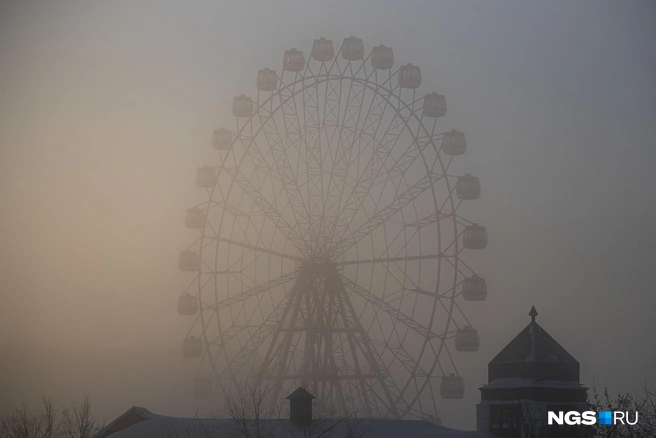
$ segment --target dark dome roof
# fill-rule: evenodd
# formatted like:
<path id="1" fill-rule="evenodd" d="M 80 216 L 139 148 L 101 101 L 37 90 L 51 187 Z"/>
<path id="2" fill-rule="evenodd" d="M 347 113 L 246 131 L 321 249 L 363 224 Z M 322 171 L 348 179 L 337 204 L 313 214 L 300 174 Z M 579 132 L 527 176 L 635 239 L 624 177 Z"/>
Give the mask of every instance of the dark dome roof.
<path id="1" fill-rule="evenodd" d="M 579 362 L 569 353 L 535 321 L 536 311 L 533 307 L 530 314 L 532 320 L 489 364 L 489 381 L 502 377 L 519 377 L 532 378 L 537 380 L 579 381 Z"/>
<path id="2" fill-rule="evenodd" d="M 518 363 L 531 362 L 554 363 L 573 363 L 578 364 L 579 362 L 568 352 L 536 322 L 532 322 L 521 331 L 490 363 Z"/>

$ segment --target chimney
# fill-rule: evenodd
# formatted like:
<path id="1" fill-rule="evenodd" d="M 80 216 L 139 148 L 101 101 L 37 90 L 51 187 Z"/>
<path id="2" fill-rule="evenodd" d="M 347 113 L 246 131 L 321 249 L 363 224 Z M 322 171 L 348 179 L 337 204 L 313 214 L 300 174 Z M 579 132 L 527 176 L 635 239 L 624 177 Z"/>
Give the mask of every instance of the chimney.
<path id="1" fill-rule="evenodd" d="M 292 393 L 286 399 L 290 400 L 290 420 L 294 423 L 300 426 L 306 427 L 312 425 L 312 404 L 315 397 L 302 387 L 300 387 Z"/>

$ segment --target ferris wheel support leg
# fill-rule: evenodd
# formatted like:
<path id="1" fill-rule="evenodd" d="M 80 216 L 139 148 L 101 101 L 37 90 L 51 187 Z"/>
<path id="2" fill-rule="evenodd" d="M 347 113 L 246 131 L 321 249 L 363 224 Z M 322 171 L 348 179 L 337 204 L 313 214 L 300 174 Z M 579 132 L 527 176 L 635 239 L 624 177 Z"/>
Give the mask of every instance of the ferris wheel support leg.
<path id="1" fill-rule="evenodd" d="M 337 289 L 340 296 L 354 320 L 362 340 L 364 346 L 364 350 L 370 366 L 374 371 L 379 383 L 383 389 L 386 398 L 389 403 L 388 413 L 395 418 L 400 418 L 397 408 L 388 385 L 394 386 L 393 382 L 388 382 L 389 375 L 383 375 L 383 371 L 379 365 L 379 360 L 368 336 L 357 317 L 357 314 L 349 298 L 348 294 L 339 274 L 335 271 Z"/>

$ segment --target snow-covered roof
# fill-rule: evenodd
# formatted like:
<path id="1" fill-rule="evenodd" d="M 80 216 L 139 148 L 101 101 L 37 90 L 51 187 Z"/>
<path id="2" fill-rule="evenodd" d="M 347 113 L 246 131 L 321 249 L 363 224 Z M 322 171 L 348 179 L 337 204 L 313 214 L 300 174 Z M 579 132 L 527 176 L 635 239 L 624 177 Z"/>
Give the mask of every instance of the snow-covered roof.
<path id="1" fill-rule="evenodd" d="M 236 422 L 230 419 L 200 418 L 182 418 L 165 416 L 150 413 L 149 418 L 129 426 L 108 436 L 112 438 L 148 438 L 169 437 L 184 438 L 212 436 L 216 438 L 240 436 L 234 434 Z M 462 431 L 450 429 L 425 421 L 364 419 L 357 421 L 357 431 L 366 431 L 364 437 L 376 438 L 490 438 L 488 434 L 476 431 Z M 291 438 L 321 435 L 326 438 L 348 436 L 348 431 L 353 429 L 353 423 L 349 421 L 331 420 L 324 420 L 316 422 L 309 428 L 317 432 L 308 434 L 308 429 L 296 425 L 289 420 L 265 419 L 259 421 L 260 430 L 267 432 L 260 436 L 287 437 Z M 255 432 L 257 426 L 254 420 L 248 420 L 248 428 Z M 329 433 L 321 433 L 329 429 Z"/>
<path id="2" fill-rule="evenodd" d="M 547 388 L 570 389 L 578 389 L 583 387 L 579 382 L 567 382 L 552 380 L 536 381 L 536 379 L 516 377 L 500 377 L 485 385 L 484 384 L 481 389 L 515 388 Z"/>
<path id="3" fill-rule="evenodd" d="M 154 417 L 153 413 L 146 409 L 138 406 L 134 406 L 101 429 L 93 438 L 104 438 L 115 435 L 115 432 L 122 430 L 128 425 L 132 425 L 144 421 L 148 420 Z"/>

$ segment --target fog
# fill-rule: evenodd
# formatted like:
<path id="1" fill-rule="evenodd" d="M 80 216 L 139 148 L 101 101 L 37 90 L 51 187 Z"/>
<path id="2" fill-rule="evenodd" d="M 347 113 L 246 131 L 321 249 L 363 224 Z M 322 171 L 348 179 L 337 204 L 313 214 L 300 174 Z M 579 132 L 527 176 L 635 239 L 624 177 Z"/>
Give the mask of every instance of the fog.
<path id="1" fill-rule="evenodd" d="M 474 258 L 476 271 L 487 278 L 489 294 L 486 302 L 465 309 L 482 338 L 479 352 L 457 357 L 459 372 L 467 378 L 465 399 L 443 404 L 442 418 L 449 427 L 473 428 L 479 386 L 487 381 L 487 363 L 529 322 L 528 311 L 535 304 L 539 323 L 581 363 L 582 383 L 618 392 L 655 384 L 656 355 L 653 318 L 656 301 L 653 270 L 656 259 L 656 151 L 656 6 L 648 2 L 586 1 L 351 2 L 174 2 L 121 0 L 110 2 L 0 2 L 0 236 L 2 240 L 0 271 L 0 414 L 23 400 L 34 400 L 47 393 L 65 401 L 89 393 L 98 413 L 110 420 L 134 404 L 162 414 L 185 415 L 193 411 L 189 400 L 179 396 L 195 370 L 180 357 L 180 343 L 190 323 L 176 314 L 177 299 L 190 278 L 177 270 L 177 254 L 196 237 L 184 227 L 184 209 L 205 199 L 194 183 L 196 167 L 216 160 L 209 143 L 212 128 L 233 122 L 230 107 L 234 95 L 253 93 L 256 70 L 266 67 L 280 70 L 283 51 L 294 46 L 309 53 L 313 39 L 324 35 L 339 46 L 343 38 L 353 34 L 363 39 L 367 54 L 378 43 L 393 47 L 397 66 L 409 62 L 422 66 L 422 92 L 439 91 L 449 100 L 445 127 L 465 131 L 469 146 L 458 167 L 480 177 L 484 189 L 481 199 L 467 208 L 467 217 L 488 227 L 489 247 Z"/>

